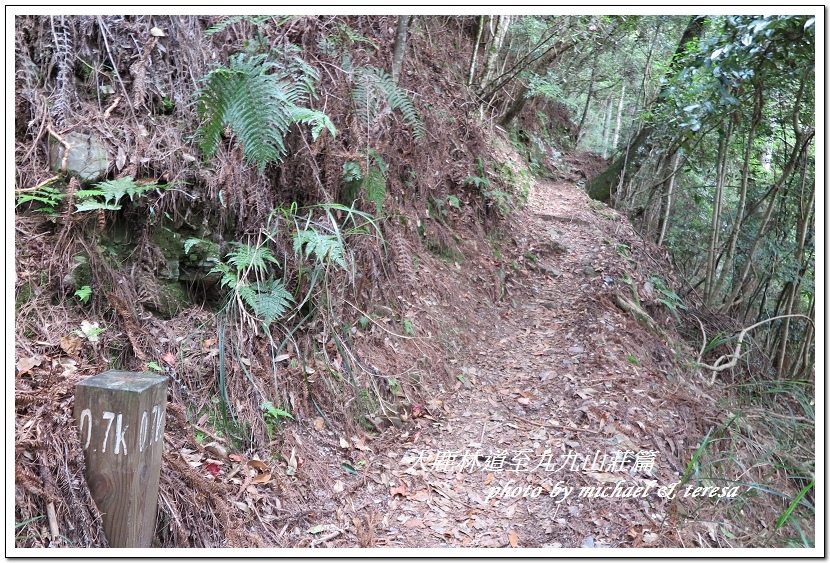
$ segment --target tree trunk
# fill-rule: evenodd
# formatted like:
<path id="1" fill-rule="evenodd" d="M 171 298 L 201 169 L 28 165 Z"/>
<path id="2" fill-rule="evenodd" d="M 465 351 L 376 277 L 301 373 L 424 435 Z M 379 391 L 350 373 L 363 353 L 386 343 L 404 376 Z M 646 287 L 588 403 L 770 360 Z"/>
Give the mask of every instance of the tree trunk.
<path id="1" fill-rule="evenodd" d="M 623 82 L 621 90 L 620 97 L 617 110 L 616 125 L 615 127 L 612 146 L 615 151 L 618 145 L 621 127 L 622 113 L 624 102 L 625 90 L 626 86 Z"/>
<path id="2" fill-rule="evenodd" d="M 798 243 L 795 260 L 799 265 L 799 271 L 795 282 L 789 282 L 785 288 L 787 295 L 787 308 L 784 314 L 791 314 L 798 301 L 802 282 L 809 266 L 805 258 L 806 254 L 805 250 L 806 246 L 807 234 L 813 224 L 813 216 L 815 209 L 815 182 L 811 182 L 810 189 L 809 204 L 802 201 L 797 228 L 797 237 Z M 787 354 L 787 346 L 789 339 L 790 324 L 791 318 L 784 318 L 784 325 L 781 330 L 781 338 L 778 349 L 776 363 L 776 371 L 780 379 L 784 367 Z M 802 181 L 806 182 L 806 175 L 802 175 Z"/>
<path id="3" fill-rule="evenodd" d="M 667 186 L 665 190 L 665 200 L 664 209 L 662 215 L 660 230 L 656 243 L 658 246 L 662 246 L 665 238 L 670 218 L 675 185 L 676 184 L 678 160 L 678 153 L 674 152 L 668 160 L 671 171 L 669 179 L 667 181 Z"/>
<path id="4" fill-rule="evenodd" d="M 575 146 L 578 146 L 583 135 L 583 129 L 589 109 L 594 89 L 594 83 L 596 72 L 596 64 L 592 69 L 591 77 L 586 98 L 586 102 L 574 135 L 575 139 Z"/>
<path id="5" fill-rule="evenodd" d="M 815 362 L 815 354 L 813 350 L 813 346 L 815 333 L 813 323 L 807 323 L 801 341 L 800 346 L 793 356 L 795 359 L 795 364 L 791 366 L 790 374 L 792 379 L 806 379 L 812 370 Z M 813 295 L 810 301 L 808 317 L 815 320 L 815 295 Z"/>
<path id="6" fill-rule="evenodd" d="M 723 193 L 728 156 L 729 145 L 733 128 L 733 123 L 730 119 L 726 132 L 720 135 L 716 168 L 716 185 L 710 241 L 705 275 L 706 279 L 704 290 L 704 300 L 706 304 L 711 306 L 715 299 L 714 288 L 714 282 L 716 275 L 717 262 L 716 258 L 720 242 L 719 236 Z"/>
<path id="7" fill-rule="evenodd" d="M 477 55 L 484 28 L 485 16 L 481 15 L 479 21 L 479 26 L 473 52 L 471 59 L 469 73 L 467 83 L 468 87 L 472 85 L 474 80 Z"/>
<path id="8" fill-rule="evenodd" d="M 483 70 L 480 91 L 483 92 L 485 88 L 491 82 L 496 64 L 497 58 L 508 30 L 510 19 L 510 15 L 502 15 L 497 17 L 495 29 L 488 48 L 487 56 Z"/>
<path id="9" fill-rule="evenodd" d="M 394 83 L 398 82 L 402 68 L 406 47 L 408 28 L 411 16 L 407 15 L 399 15 L 398 20 L 392 59 L 392 78 Z"/>
<path id="10" fill-rule="evenodd" d="M 719 276 L 712 290 L 713 295 L 721 294 L 725 285 L 727 278 L 731 277 L 731 271 L 737 247 L 737 243 L 742 225 L 745 219 L 746 209 L 746 204 L 752 149 L 756 132 L 761 120 L 762 110 L 762 86 L 756 82 L 753 107 L 753 114 L 746 140 L 746 146 L 743 157 L 743 164 L 741 176 L 741 190 L 734 220 L 730 232 Z"/>
<path id="11" fill-rule="evenodd" d="M 612 112 L 612 108 L 611 97 L 609 96 L 606 102 L 606 113 L 604 125 L 603 144 L 603 151 L 602 155 L 603 159 L 607 159 L 609 152 L 610 131 L 610 127 Z"/>
<path id="12" fill-rule="evenodd" d="M 640 148 L 644 147 L 653 131 L 650 126 L 644 126 L 630 143 L 625 151 L 614 160 L 608 169 L 592 180 L 587 187 L 587 192 L 592 199 L 603 201 L 610 199 L 611 195 L 619 184 L 639 170 L 641 159 L 637 157 Z M 707 16 L 694 16 L 688 24 L 675 51 L 666 74 L 666 81 L 660 92 L 663 92 L 679 69 L 677 67 L 686 49 L 687 43 L 702 36 Z M 661 97 L 659 93 L 654 105 L 661 103 Z"/>
<path id="13" fill-rule="evenodd" d="M 495 78 L 492 84 L 486 85 L 482 84 L 480 97 L 488 103 L 501 88 L 513 80 L 523 71 L 529 69 L 531 74 L 541 74 L 555 61 L 578 44 L 576 41 L 554 41 L 552 45 L 546 46 L 553 37 L 553 35 L 540 43 L 539 51 L 541 51 L 538 55 L 534 55 L 536 49 L 514 64 L 512 68 L 507 71 L 503 71 L 501 76 Z M 513 102 L 499 122 L 502 127 L 507 127 L 521 112 L 528 99 L 529 88 L 523 82 L 514 98 Z M 529 58 L 529 62 L 524 61 Z"/>
<path id="14" fill-rule="evenodd" d="M 517 93 L 513 103 L 504 115 L 504 116 L 500 121 L 500 125 L 506 128 L 521 112 L 528 99 L 527 94 L 529 89 L 526 85 L 522 84 Z"/>
<path id="15" fill-rule="evenodd" d="M 529 99 L 528 94 L 529 89 L 527 85 L 522 83 L 514 99 L 513 103 L 505 113 L 499 123 L 501 126 L 506 128 L 521 112 L 524 106 Z M 539 74 L 551 64 L 560 56 L 572 48 L 576 44 L 572 43 L 566 44 L 557 44 L 546 52 L 541 58 L 536 61 L 531 70 L 532 74 Z"/>
<path id="16" fill-rule="evenodd" d="M 798 163 L 805 154 L 814 136 L 814 130 L 805 130 L 800 126 L 799 117 L 805 84 L 803 78 L 794 106 L 792 115 L 795 140 L 792 150 L 780 175 L 767 196 L 769 201 L 760 226 L 749 250 L 744 259 L 744 265 L 737 279 L 732 279 L 732 288 L 729 295 L 719 307 L 721 311 L 728 309 L 740 302 L 739 296 L 749 274 L 750 268 L 759 244 L 764 235 L 774 209 L 776 197 L 795 170 Z M 755 131 L 761 119 L 762 102 L 760 93 L 756 89 L 756 109 L 757 113 L 754 117 L 746 152 L 742 185 L 742 198 L 745 202 L 745 194 L 749 171 L 749 163 Z M 743 212 L 737 216 L 736 227 L 739 228 L 744 219 Z M 731 247 L 734 255 L 734 241 Z M 723 284 L 723 278 L 718 284 Z M 755 87 L 760 88 L 760 84 Z"/>

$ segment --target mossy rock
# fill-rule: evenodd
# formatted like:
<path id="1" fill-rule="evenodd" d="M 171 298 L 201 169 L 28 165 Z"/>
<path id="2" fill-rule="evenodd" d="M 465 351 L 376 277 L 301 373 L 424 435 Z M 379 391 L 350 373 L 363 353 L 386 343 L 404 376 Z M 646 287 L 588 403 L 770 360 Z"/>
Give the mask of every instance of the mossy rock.
<path id="1" fill-rule="evenodd" d="M 159 317 L 166 319 L 170 319 L 179 315 L 182 311 L 191 306 L 193 302 L 187 291 L 178 283 L 173 282 L 158 285 L 158 291 L 152 303 L 147 305 L 155 310 Z"/>

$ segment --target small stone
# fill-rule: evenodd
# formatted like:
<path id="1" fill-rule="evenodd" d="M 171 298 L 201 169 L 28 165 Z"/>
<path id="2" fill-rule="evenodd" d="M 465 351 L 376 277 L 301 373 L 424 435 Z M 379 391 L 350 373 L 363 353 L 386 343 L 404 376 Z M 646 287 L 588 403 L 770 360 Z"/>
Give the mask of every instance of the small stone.
<path id="1" fill-rule="evenodd" d="M 69 155 L 67 161 L 67 171 L 75 173 L 85 182 L 90 182 L 98 180 L 104 177 L 112 163 L 106 147 L 97 135 L 92 135 L 76 132 L 70 132 L 62 138 L 70 147 Z M 59 171 L 63 160 L 65 148 L 62 144 L 52 140 L 50 144 L 50 158 L 55 172 Z"/>
<path id="2" fill-rule="evenodd" d="M 585 351 L 583 347 L 575 346 L 574 347 L 570 347 L 567 349 L 569 353 L 574 354 L 581 354 Z"/>

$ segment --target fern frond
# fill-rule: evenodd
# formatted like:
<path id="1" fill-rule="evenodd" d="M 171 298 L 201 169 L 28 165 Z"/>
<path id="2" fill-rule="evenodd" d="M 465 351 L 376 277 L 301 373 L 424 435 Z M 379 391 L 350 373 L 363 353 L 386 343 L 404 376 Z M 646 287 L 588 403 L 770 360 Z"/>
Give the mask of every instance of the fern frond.
<path id="1" fill-rule="evenodd" d="M 314 96 L 315 85 L 319 77 L 318 72 L 304 60 L 296 54 L 299 50 L 298 49 L 290 50 L 286 49 L 282 57 L 285 60 L 282 66 L 282 70 L 277 72 L 277 76 L 281 81 L 285 89 L 289 99 L 305 99 L 306 96 Z"/>
<path id="2" fill-rule="evenodd" d="M 230 67 L 219 66 L 205 77 L 206 86 L 198 92 L 197 111 L 203 123 L 198 132 L 201 148 L 208 157 L 213 156 L 220 142 L 223 131 L 228 127 L 237 135 L 247 161 L 255 163 L 261 173 L 267 163 L 281 161 L 287 151 L 283 139 L 297 114 L 305 123 L 311 123 L 318 136 L 324 126 L 334 133 L 334 126 L 325 114 L 297 107 L 313 93 L 318 73 L 298 57 L 289 57 L 281 66 L 267 59 L 265 55 L 247 56 L 243 53 L 230 58 Z"/>
<path id="3" fill-rule="evenodd" d="M 299 123 L 312 124 L 312 140 L 316 140 L 324 128 L 328 130 L 336 138 L 336 130 L 334 124 L 325 113 L 297 106 L 294 106 L 289 109 L 292 119 Z"/>
<path id="4" fill-rule="evenodd" d="M 226 264 L 220 262 L 208 272 L 209 274 L 218 273 L 223 274 L 219 286 L 223 288 L 227 286 L 231 289 L 235 289 L 238 284 L 238 278 L 230 269 Z"/>
<path id="5" fill-rule="evenodd" d="M 23 193 L 16 197 L 16 201 L 15 206 L 17 207 L 25 203 L 32 201 L 38 202 L 42 204 L 53 212 L 58 205 L 67 195 L 55 188 L 48 186 L 44 186 L 33 192 Z"/>
<path id="6" fill-rule="evenodd" d="M 378 51 L 379 46 L 376 42 L 362 35 L 352 28 L 344 23 L 338 23 L 338 30 L 343 34 L 351 41 L 355 43 L 366 43 Z"/>
<path id="7" fill-rule="evenodd" d="M 191 249 L 195 246 L 201 243 L 207 242 L 203 239 L 197 238 L 188 238 L 184 243 L 184 250 L 185 254 L 189 254 Z"/>
<path id="8" fill-rule="evenodd" d="M 341 266 L 345 270 L 349 270 L 345 260 L 345 250 L 341 241 L 334 235 L 321 234 L 316 229 L 299 229 L 294 238 L 294 250 L 295 254 L 300 255 L 304 249 L 306 258 L 309 258 L 313 253 L 319 264 L 324 264 L 329 260 Z"/>
<path id="9" fill-rule="evenodd" d="M 227 255 L 227 262 L 235 267 L 237 272 L 241 272 L 250 267 L 254 268 L 257 272 L 265 272 L 267 269 L 266 261 L 279 265 L 279 263 L 268 248 L 264 246 L 253 246 L 243 243 L 234 242 L 235 249 Z"/>
<path id="10" fill-rule="evenodd" d="M 208 28 L 204 33 L 209 36 L 222 31 L 232 25 L 244 21 L 249 21 L 253 24 L 258 26 L 259 25 L 271 17 L 272 16 L 252 16 L 244 15 L 242 16 L 231 16 Z"/>
<path id="11" fill-rule="evenodd" d="M 95 210 L 116 210 L 121 209 L 120 199 L 126 195 L 133 201 L 153 189 L 160 187 L 157 183 L 136 184 L 132 177 L 126 176 L 121 178 L 106 181 L 95 184 L 94 189 L 78 190 L 74 195 L 77 203 L 75 212 Z M 97 198 L 104 198 L 102 202 Z"/>
<path id="12" fill-rule="evenodd" d="M 270 279 L 253 285 L 239 284 L 236 288 L 238 295 L 256 316 L 268 324 L 280 317 L 287 311 L 293 298 L 281 281 Z"/>
<path id="13" fill-rule="evenodd" d="M 256 315 L 257 305 L 257 294 L 251 286 L 244 283 L 239 283 L 235 288 L 236 292 L 254 313 Z"/>
<path id="14" fill-rule="evenodd" d="M 102 203 L 96 200 L 86 200 L 76 204 L 75 212 L 79 212 L 99 210 L 120 210 L 122 205 L 114 203 Z"/>
<path id="15" fill-rule="evenodd" d="M 425 135 L 425 129 L 422 118 L 418 113 L 406 91 L 396 84 L 390 75 L 381 69 L 369 65 L 355 70 L 355 87 L 352 94 L 359 117 L 365 126 L 370 126 L 379 113 L 381 100 L 387 103 L 391 109 L 400 111 L 406 124 L 412 129 L 412 135 L 415 140 L 421 140 Z"/>
<path id="16" fill-rule="evenodd" d="M 252 307 L 256 315 L 260 317 L 265 322 L 269 324 L 283 315 L 288 309 L 291 302 L 293 302 L 293 297 L 280 280 L 269 279 L 258 284 Z"/>
<path id="17" fill-rule="evenodd" d="M 382 170 L 376 167 L 371 167 L 362 182 L 366 192 L 366 198 L 375 204 L 379 214 L 381 210 L 387 192 L 386 187 L 385 177 Z"/>

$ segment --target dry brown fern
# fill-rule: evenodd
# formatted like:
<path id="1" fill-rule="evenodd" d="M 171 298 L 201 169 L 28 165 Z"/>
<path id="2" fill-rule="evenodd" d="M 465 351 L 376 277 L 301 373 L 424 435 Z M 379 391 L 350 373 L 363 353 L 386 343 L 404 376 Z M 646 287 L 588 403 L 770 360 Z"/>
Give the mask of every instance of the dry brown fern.
<path id="1" fill-rule="evenodd" d="M 126 301 L 110 290 L 106 295 L 109 302 L 124 321 L 125 331 L 128 338 L 133 347 L 133 351 L 138 358 L 143 361 L 148 361 L 148 357 L 144 350 L 138 338 L 145 333 L 136 320 L 131 310 Z"/>
<path id="2" fill-rule="evenodd" d="M 410 287 L 415 287 L 417 281 L 417 277 L 413 265 L 413 254 L 408 243 L 398 229 L 387 229 L 386 237 L 389 242 L 393 260 L 397 270 L 406 284 Z"/>

